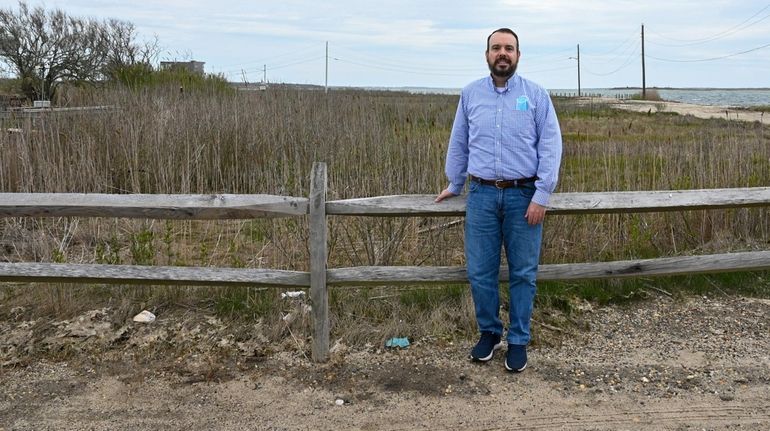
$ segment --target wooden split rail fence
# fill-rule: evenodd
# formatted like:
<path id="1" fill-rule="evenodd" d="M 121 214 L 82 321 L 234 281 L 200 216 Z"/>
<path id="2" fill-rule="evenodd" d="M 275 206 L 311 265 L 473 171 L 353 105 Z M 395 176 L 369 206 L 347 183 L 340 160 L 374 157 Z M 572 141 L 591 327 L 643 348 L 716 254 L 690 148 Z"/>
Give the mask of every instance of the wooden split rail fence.
<path id="1" fill-rule="evenodd" d="M 0 281 L 28 282 L 32 281 L 167 285 L 227 285 L 234 286 L 309 287 L 312 304 L 314 361 L 326 361 L 329 349 L 328 286 L 458 283 L 467 282 L 465 267 L 432 267 L 372 266 L 345 268 L 327 268 L 327 216 L 464 216 L 465 197 L 458 197 L 436 204 L 433 195 L 407 195 L 326 201 L 327 172 L 325 163 L 315 163 L 312 170 L 310 197 L 305 198 L 264 195 L 151 195 L 0 193 L 0 217 L 104 217 L 203 220 L 309 216 L 310 272 L 263 269 L 36 263 L 0 263 Z M 697 190 L 573 193 L 559 193 L 552 196 L 549 208 L 550 215 L 656 212 L 707 209 L 770 206 L 770 187 Z M 770 251 L 735 253 L 592 263 L 540 265 L 538 280 L 570 280 L 672 275 L 770 269 Z M 502 267 L 500 281 L 507 281 L 507 268 Z"/>

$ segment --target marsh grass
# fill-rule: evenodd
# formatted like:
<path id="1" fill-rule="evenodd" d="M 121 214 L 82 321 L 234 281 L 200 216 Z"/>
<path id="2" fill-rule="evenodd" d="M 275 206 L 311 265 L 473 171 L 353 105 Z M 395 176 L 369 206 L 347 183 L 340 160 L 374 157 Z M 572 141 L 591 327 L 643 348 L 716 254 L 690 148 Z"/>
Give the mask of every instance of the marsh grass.
<path id="1" fill-rule="evenodd" d="M 329 200 L 395 194 L 436 194 L 445 186 L 444 157 L 457 102 L 456 96 L 354 91 L 300 91 L 285 87 L 246 93 L 201 89 L 180 94 L 174 86 L 149 90 L 102 89 L 79 95 L 79 105 L 112 105 L 118 108 L 100 113 L 54 114 L 33 122 L 13 124 L 24 127 L 24 134 L 0 134 L 0 192 L 185 193 L 258 193 L 307 197 L 312 162 L 328 163 Z M 767 186 L 770 175 L 770 129 L 762 124 L 620 111 L 598 103 L 580 107 L 566 99 L 555 99 L 565 142 L 559 192 L 688 189 Z M 0 260 L 151 265 L 212 266 L 308 270 L 307 225 L 305 218 L 235 221 L 166 221 L 110 219 L 0 219 Z M 770 227 L 765 208 L 611 215 L 553 216 L 546 221 L 542 263 L 587 262 L 763 249 L 770 240 Z M 427 288 L 410 286 L 398 288 L 332 289 L 333 334 L 357 342 L 401 334 L 454 336 L 474 332 L 468 287 Z M 368 265 L 463 265 L 462 223 L 440 228 L 453 218 L 379 218 L 330 216 L 329 221 L 329 267 Z M 286 306 L 273 289 L 48 286 L 21 289 L 11 286 L 17 292 L 9 302 L 34 304 L 40 313 L 75 314 L 83 307 L 107 303 L 121 308 L 126 316 L 147 307 L 202 306 L 227 316 L 278 321 Z M 565 309 L 572 297 L 606 303 L 648 294 L 642 283 L 660 284 L 671 290 L 733 292 L 768 296 L 767 285 L 762 275 L 749 275 L 737 285 L 730 276 L 688 277 L 674 279 L 543 284 L 539 306 Z M 309 335 L 309 325 L 297 324 L 298 333 Z M 371 300 L 392 293 L 395 297 Z"/>
<path id="2" fill-rule="evenodd" d="M 641 91 L 630 96 L 630 100 L 638 100 L 659 101 L 663 101 L 663 100 L 658 91 L 654 89 L 646 89 L 644 96 Z"/>
<path id="3" fill-rule="evenodd" d="M 766 297 L 768 293 L 767 283 L 768 272 L 758 272 L 709 274 L 649 278 L 636 278 L 624 280 L 589 280 L 573 282 L 539 282 L 537 304 L 545 308 L 556 308 L 569 313 L 573 311 L 573 303 L 564 298 L 580 298 L 601 305 L 632 303 L 638 299 L 669 294 L 676 299 L 689 295 L 738 295 Z"/>

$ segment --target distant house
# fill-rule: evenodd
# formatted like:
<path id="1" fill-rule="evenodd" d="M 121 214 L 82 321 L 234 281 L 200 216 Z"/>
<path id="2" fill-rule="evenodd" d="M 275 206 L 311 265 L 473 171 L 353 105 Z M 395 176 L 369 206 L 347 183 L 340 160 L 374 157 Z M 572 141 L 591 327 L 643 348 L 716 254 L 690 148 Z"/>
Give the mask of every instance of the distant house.
<path id="1" fill-rule="evenodd" d="M 185 69 L 190 72 L 202 75 L 204 74 L 204 66 L 205 62 L 195 61 L 180 62 L 176 61 L 161 61 L 160 65 L 161 69 Z"/>

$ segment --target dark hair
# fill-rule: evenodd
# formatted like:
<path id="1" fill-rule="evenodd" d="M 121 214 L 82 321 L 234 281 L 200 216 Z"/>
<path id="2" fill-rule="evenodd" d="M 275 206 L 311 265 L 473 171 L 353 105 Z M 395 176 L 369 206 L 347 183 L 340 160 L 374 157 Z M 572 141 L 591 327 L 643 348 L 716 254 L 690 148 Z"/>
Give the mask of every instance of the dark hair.
<path id="1" fill-rule="evenodd" d="M 491 33 L 488 37 L 487 40 L 487 46 L 486 50 L 488 51 L 489 50 L 489 46 L 490 40 L 492 35 L 499 32 L 500 33 L 507 33 L 512 35 L 515 37 L 517 44 L 517 51 L 518 53 L 520 49 L 519 44 L 519 39 L 515 32 L 508 28 L 499 28 Z"/>

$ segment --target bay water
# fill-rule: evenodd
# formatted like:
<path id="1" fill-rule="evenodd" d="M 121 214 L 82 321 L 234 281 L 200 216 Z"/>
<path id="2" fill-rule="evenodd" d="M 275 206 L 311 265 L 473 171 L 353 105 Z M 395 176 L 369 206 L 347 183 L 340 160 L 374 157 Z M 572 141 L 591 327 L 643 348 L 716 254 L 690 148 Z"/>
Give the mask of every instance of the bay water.
<path id="1" fill-rule="evenodd" d="M 664 100 L 703 105 L 744 107 L 759 106 L 770 106 L 770 88 L 752 89 L 683 88 L 675 89 L 671 88 L 649 89 L 654 90 Z M 627 98 L 633 95 L 642 93 L 640 88 L 586 88 L 581 90 L 582 95 L 587 95 L 620 98 Z M 455 88 L 391 87 L 389 88 L 376 88 L 380 90 L 404 91 L 417 94 L 448 94 L 459 95 L 461 89 Z M 548 89 L 552 95 L 577 96 L 577 89 Z"/>

